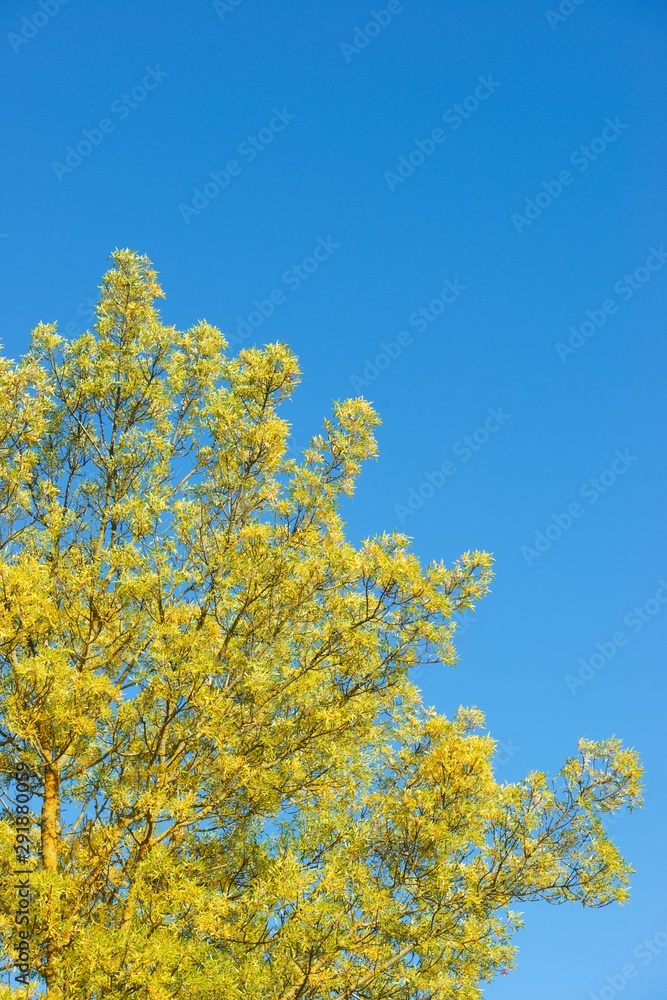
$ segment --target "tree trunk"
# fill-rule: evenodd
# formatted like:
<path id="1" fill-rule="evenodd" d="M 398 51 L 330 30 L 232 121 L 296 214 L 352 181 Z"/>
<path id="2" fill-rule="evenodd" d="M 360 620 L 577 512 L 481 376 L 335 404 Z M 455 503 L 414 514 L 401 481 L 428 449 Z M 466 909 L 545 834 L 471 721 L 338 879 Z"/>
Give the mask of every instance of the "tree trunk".
<path id="1" fill-rule="evenodd" d="M 58 862 L 59 814 L 59 773 L 52 764 L 46 764 L 44 775 L 44 794 L 41 819 L 41 848 L 43 869 L 56 874 Z M 60 995 L 58 990 L 52 992 L 54 973 L 54 964 L 57 947 L 53 932 L 52 920 L 54 912 L 54 901 L 51 893 L 48 918 L 50 926 L 46 942 L 46 960 L 45 977 L 48 994 L 54 1000 Z"/>

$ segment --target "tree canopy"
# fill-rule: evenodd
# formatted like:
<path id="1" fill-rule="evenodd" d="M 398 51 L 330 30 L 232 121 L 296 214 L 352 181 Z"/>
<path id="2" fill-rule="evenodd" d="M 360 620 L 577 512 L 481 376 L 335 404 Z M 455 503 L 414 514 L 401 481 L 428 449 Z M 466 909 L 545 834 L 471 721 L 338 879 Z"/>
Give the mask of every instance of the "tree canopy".
<path id="1" fill-rule="evenodd" d="M 554 780 L 534 771 L 517 783 L 499 783 L 493 775 L 494 742 L 475 706 L 449 719 L 425 706 L 409 669 L 423 663 L 455 663 L 455 618 L 485 594 L 492 576 L 490 555 L 466 551 L 454 565 L 421 565 L 405 535 L 381 533 L 356 546 L 346 540 L 340 500 L 352 494 L 362 461 L 375 456 L 377 415 L 363 397 L 336 403 L 321 432 L 296 459 L 288 453 L 290 425 L 278 412 L 299 381 L 298 362 L 283 343 L 244 349 L 230 358 L 222 332 L 202 320 L 185 333 L 163 324 L 153 302 L 162 293 L 149 260 L 122 249 L 103 280 L 94 329 L 66 342 L 52 325 L 38 324 L 21 360 L 0 359 L 0 866 L 0 944 L 3 966 L 20 978 L 0 988 L 0 998 L 46 995 L 56 1000 L 221 1000 L 475 1000 L 484 982 L 513 965 L 520 904 L 535 899 L 600 906 L 627 898 L 630 869 L 606 833 L 604 813 L 640 804 L 640 763 L 618 740 L 581 741 Z"/>

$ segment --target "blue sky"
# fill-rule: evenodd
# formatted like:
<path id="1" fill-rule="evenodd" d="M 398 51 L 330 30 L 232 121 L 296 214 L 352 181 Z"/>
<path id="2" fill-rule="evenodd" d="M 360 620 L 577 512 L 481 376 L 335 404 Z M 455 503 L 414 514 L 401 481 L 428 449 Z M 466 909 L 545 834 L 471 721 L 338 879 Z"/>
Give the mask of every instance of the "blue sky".
<path id="1" fill-rule="evenodd" d="M 480 547 L 495 553 L 497 577 L 490 593 L 459 638 L 459 669 L 432 668 L 419 677 L 427 702 L 450 714 L 460 704 L 479 705 L 502 746 L 497 775 L 510 781 L 531 769 L 556 771 L 581 736 L 600 738 L 615 734 L 640 750 L 646 767 L 646 808 L 614 824 L 615 838 L 636 869 L 631 903 L 598 911 L 535 904 L 525 907 L 518 970 L 487 987 L 489 1000 L 663 999 L 667 980 L 666 787 L 664 725 L 667 552 L 664 535 L 664 407 L 667 252 L 666 154 L 667 10 L 659 0 L 541 0 L 306 3 L 286 0 L 95 2 L 5 0 L 0 9 L 0 71 L 4 116 L 0 195 L 0 337 L 11 357 L 22 353 L 35 323 L 55 320 L 70 334 L 85 330 L 110 250 L 127 245 L 152 257 L 166 292 L 164 320 L 184 327 L 204 317 L 244 344 L 285 340 L 300 358 L 304 378 L 289 411 L 298 445 L 318 430 L 334 399 L 363 393 L 380 411 L 380 460 L 367 466 L 346 514 L 352 539 L 397 527 L 409 534 L 424 561 Z"/>

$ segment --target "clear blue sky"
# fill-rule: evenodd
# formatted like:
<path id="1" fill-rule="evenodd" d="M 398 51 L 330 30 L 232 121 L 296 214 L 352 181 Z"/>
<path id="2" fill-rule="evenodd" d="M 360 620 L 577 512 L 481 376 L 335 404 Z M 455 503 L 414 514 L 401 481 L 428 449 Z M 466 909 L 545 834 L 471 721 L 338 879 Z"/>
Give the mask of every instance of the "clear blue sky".
<path id="1" fill-rule="evenodd" d="M 560 5 L 540 0 L 377 3 L 238 0 L 232 2 L 95 0 L 5 0 L 0 9 L 0 71 L 4 116 L 0 195 L 0 335 L 10 356 L 25 350 L 29 330 L 41 319 L 82 331 L 111 249 L 129 246 L 152 257 L 167 293 L 162 315 L 182 327 L 204 316 L 243 343 L 286 340 L 301 359 L 304 379 L 290 410 L 299 444 L 317 430 L 333 399 L 363 393 L 381 412 L 380 461 L 368 465 L 346 514 L 353 539 L 397 526 L 411 535 L 420 557 L 453 559 L 469 547 L 493 551 L 498 577 L 461 640 L 459 669 L 434 668 L 419 677 L 427 701 L 450 714 L 460 702 L 484 708 L 492 734 L 505 745 L 497 774 L 510 780 L 532 769 L 556 770 L 581 737 L 617 735 L 640 750 L 647 769 L 646 808 L 615 824 L 616 839 L 637 870 L 630 905 L 591 912 L 574 906 L 527 905 L 518 970 L 487 988 L 490 1000 L 664 999 L 667 980 L 666 788 L 664 730 L 667 551 L 665 545 L 664 401 L 667 286 L 666 120 L 667 8 L 658 0 L 565 0 Z"/>

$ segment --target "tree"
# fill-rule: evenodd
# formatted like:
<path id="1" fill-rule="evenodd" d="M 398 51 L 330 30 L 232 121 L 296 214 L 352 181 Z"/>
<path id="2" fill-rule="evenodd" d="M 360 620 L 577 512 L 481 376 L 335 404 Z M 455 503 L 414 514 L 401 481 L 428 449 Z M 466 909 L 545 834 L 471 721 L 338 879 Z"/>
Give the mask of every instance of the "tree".
<path id="1" fill-rule="evenodd" d="M 455 663 L 453 615 L 472 608 L 489 586 L 492 559 L 483 552 L 466 553 L 451 568 L 435 562 L 423 569 L 402 534 L 381 534 L 355 548 L 345 538 L 339 502 L 353 491 L 362 460 L 377 454 L 372 428 L 380 421 L 364 398 L 340 402 L 299 460 L 287 457 L 289 425 L 277 412 L 298 381 L 298 363 L 282 343 L 226 357 L 223 334 L 202 320 L 185 334 L 162 324 L 152 301 L 162 294 L 149 260 L 123 249 L 104 278 L 94 331 L 65 343 L 53 325 L 39 324 L 21 361 L 2 360 L 0 371 L 0 771 L 2 779 L 0 930 L 4 963 L 22 974 L 0 997 L 77 998 L 304 1000 L 473 1000 L 481 983 L 513 964 L 514 905 L 536 898 L 598 906 L 626 898 L 630 868 L 606 835 L 602 814 L 641 802 L 637 754 L 617 741 L 583 742 L 553 782 L 537 772 L 514 784 L 498 784 L 493 775 L 494 745 L 479 709 L 461 709 L 452 721 L 425 707 L 408 671 L 418 663 Z"/>

